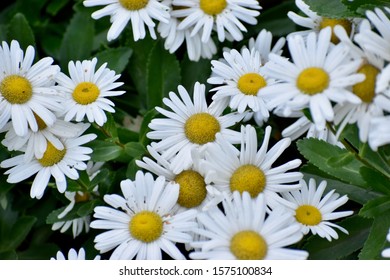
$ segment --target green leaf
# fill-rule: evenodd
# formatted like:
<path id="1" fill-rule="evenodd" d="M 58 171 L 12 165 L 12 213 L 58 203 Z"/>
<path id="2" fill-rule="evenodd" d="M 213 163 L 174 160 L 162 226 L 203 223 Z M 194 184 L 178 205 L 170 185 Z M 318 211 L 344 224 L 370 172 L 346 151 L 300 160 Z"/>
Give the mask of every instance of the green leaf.
<path id="1" fill-rule="evenodd" d="M 93 150 L 93 152 L 91 156 L 91 160 L 95 162 L 105 162 L 116 159 L 117 158 L 122 154 L 123 149 L 115 143 L 111 143 L 106 141 L 99 140 L 96 140 L 92 142 L 91 141 L 90 146 Z"/>
<path id="2" fill-rule="evenodd" d="M 105 168 L 101 169 L 100 170 L 92 180 L 91 179 L 90 187 L 89 191 L 92 191 L 93 188 L 108 178 L 109 174 L 109 170 Z"/>
<path id="3" fill-rule="evenodd" d="M 22 218 L 21 216 L 13 226 L 11 231 L 11 235 L 9 237 L 8 244 L 8 248 L 11 249 L 16 249 L 25 239 L 31 230 L 34 224 L 36 223 L 37 219 L 36 217 L 28 216 L 23 216 Z"/>
<path id="4" fill-rule="evenodd" d="M 377 198 L 381 196 L 381 194 L 349 184 L 341 182 L 341 181 L 323 172 L 316 167 L 310 164 L 308 164 L 303 166 L 300 170 L 304 175 L 305 180 L 309 180 L 311 178 L 315 179 L 317 183 L 321 182 L 323 180 L 327 180 L 327 186 L 326 191 L 331 191 L 329 190 L 335 189 L 338 194 L 343 195 L 347 195 L 349 199 L 358 203 L 362 205 L 371 200 Z"/>
<path id="5" fill-rule="evenodd" d="M 117 126 L 113 117 L 112 114 L 107 112 L 106 114 L 107 118 L 107 122 L 103 125 L 103 130 L 108 133 L 110 138 L 117 138 L 118 136 Z"/>
<path id="6" fill-rule="evenodd" d="M 138 141 L 139 139 L 139 133 L 136 132 L 132 130 L 130 130 L 124 127 L 118 127 L 118 137 L 121 143 L 124 143 Z"/>
<path id="7" fill-rule="evenodd" d="M 330 144 L 324 141 L 312 138 L 308 138 L 297 141 L 297 146 L 300 153 L 311 163 L 324 172 L 346 183 L 362 187 L 367 189 L 367 184 L 360 174 L 359 171 L 363 164 L 355 158 L 350 156 L 351 153 L 349 151 Z"/>
<path id="8" fill-rule="evenodd" d="M 321 16 L 331 18 L 343 18 L 354 17 L 359 16 L 354 12 L 352 11 L 345 5 L 339 0 L 304 0 L 305 3 L 309 6 L 312 11 L 316 12 Z"/>
<path id="9" fill-rule="evenodd" d="M 18 252 L 18 259 L 23 260 L 49 260 L 51 257 L 55 257 L 57 252 L 61 249 L 56 245 L 54 244 L 45 243 L 41 244 L 35 245 L 29 247 L 26 251 Z"/>
<path id="10" fill-rule="evenodd" d="M 57 15 L 60 10 L 66 6 L 70 0 L 57 0 L 53 1 L 50 1 L 46 8 L 47 13 L 48 13 L 53 16 Z"/>
<path id="11" fill-rule="evenodd" d="M 9 41 L 13 40 L 17 40 L 19 43 L 22 49 L 24 50 L 30 45 L 35 47 L 35 39 L 34 34 L 25 16 L 21 13 L 17 13 L 11 20 L 9 23 L 8 28 L 7 37 Z"/>
<path id="12" fill-rule="evenodd" d="M 145 154 L 146 151 L 144 147 L 141 143 L 137 142 L 130 142 L 125 144 L 125 152 L 133 158 L 137 158 Z"/>
<path id="13" fill-rule="evenodd" d="M 360 210 L 359 215 L 360 215 L 366 218 L 374 218 L 380 216 L 384 213 L 389 213 L 390 216 L 390 196 L 384 196 L 373 200 L 371 200 L 364 205 Z"/>
<path id="14" fill-rule="evenodd" d="M 126 178 L 133 180 L 135 179 L 135 175 L 140 169 L 136 163 L 136 159 L 134 159 L 130 161 L 127 167 L 126 174 Z"/>
<path id="15" fill-rule="evenodd" d="M 363 166 L 359 171 L 363 178 L 367 183 L 367 184 L 372 190 L 385 194 L 390 195 L 390 184 L 389 178 L 388 178 L 381 173 L 376 170 Z"/>
<path id="16" fill-rule="evenodd" d="M 147 109 L 151 109 L 157 106 L 162 106 L 162 99 L 167 96 L 170 91 L 176 91 L 177 87 L 181 81 L 180 66 L 178 61 L 175 55 L 171 54 L 164 49 L 162 41 L 159 41 L 152 49 L 147 61 L 147 94 L 146 99 Z"/>
<path id="17" fill-rule="evenodd" d="M 389 7 L 390 5 L 390 1 L 388 0 L 369 0 L 371 1 L 363 0 L 352 0 L 354 1 L 346 0 L 341 0 L 342 3 L 351 11 L 355 12 L 355 13 L 364 17 L 365 15 L 366 10 L 374 10 L 374 8 L 378 8 Z"/>
<path id="18" fill-rule="evenodd" d="M 114 49 L 115 48 L 105 50 L 96 54 L 95 56 L 98 60 L 97 68 L 104 63 L 107 62 L 107 67 L 112 70 L 113 70 L 118 74 L 122 72 L 126 67 L 132 54 L 132 49 L 131 49 L 127 47 L 119 47 Z"/>
<path id="19" fill-rule="evenodd" d="M 67 69 L 68 62 L 71 61 L 88 59 L 91 55 L 92 48 L 93 44 L 94 32 L 94 21 L 90 19 L 90 12 L 86 10 L 79 9 L 74 15 L 71 20 L 65 32 L 61 45 L 60 51 L 60 55 L 61 65 L 63 69 Z"/>
<path id="20" fill-rule="evenodd" d="M 309 259 L 325 260 L 336 259 L 340 259 L 353 253 L 359 250 L 363 245 L 369 233 L 370 228 L 373 220 L 362 218 L 358 216 L 354 216 L 352 217 L 346 218 L 338 224 L 347 230 L 348 230 L 349 234 L 339 233 L 339 238 L 330 242 L 326 239 L 320 237 L 316 235 L 309 238 L 307 242 L 303 248 L 309 252 Z"/>
<path id="21" fill-rule="evenodd" d="M 206 59 L 201 59 L 197 62 L 189 60 L 188 56 L 185 56 L 180 65 L 181 67 L 182 84 L 184 88 L 186 88 L 190 95 L 192 95 L 193 89 L 196 82 L 199 82 L 208 86 L 207 80 L 210 76 L 211 72 L 211 65 L 210 60 Z"/>
<path id="22" fill-rule="evenodd" d="M 8 250 L 10 251 L 5 251 L 0 253 L 0 260 L 17 260 L 18 258 L 18 256 L 15 250 Z"/>
<path id="23" fill-rule="evenodd" d="M 371 166 L 382 173 L 387 175 L 390 176 L 390 167 L 388 163 L 378 152 L 374 152 L 369 146 L 367 143 L 362 143 L 359 149 L 359 153 L 360 157 L 367 161 Z"/>
<path id="24" fill-rule="evenodd" d="M 144 114 L 144 117 L 141 126 L 139 134 L 139 141 L 145 146 L 148 144 L 149 140 L 146 136 L 146 135 L 150 130 L 148 126 L 152 119 L 154 119 L 158 114 L 158 112 L 154 109 L 152 109 L 150 110 Z"/>
<path id="25" fill-rule="evenodd" d="M 82 216 L 78 214 L 79 210 L 82 213 L 88 210 L 89 208 L 91 203 L 95 203 L 97 202 L 86 201 L 84 202 L 79 202 L 75 204 L 71 211 L 64 217 L 60 219 L 58 217 L 65 209 L 67 206 L 62 207 L 53 211 L 47 216 L 46 221 L 47 224 L 53 224 L 57 222 L 73 220 L 82 217 Z M 89 205 L 89 206 L 85 206 L 84 211 L 79 209 L 83 209 L 84 205 Z"/>
<path id="26" fill-rule="evenodd" d="M 91 214 L 96 206 L 102 204 L 101 201 L 97 200 L 92 200 L 87 202 L 86 202 L 81 206 L 80 207 L 77 212 L 77 215 L 81 217 L 84 217 Z"/>
<path id="27" fill-rule="evenodd" d="M 383 214 L 375 218 L 368 237 L 366 241 L 362 250 L 359 255 L 359 259 L 368 260 L 381 259 L 381 253 L 386 243 L 386 236 L 389 230 L 390 226 L 390 211 L 381 213 Z"/>

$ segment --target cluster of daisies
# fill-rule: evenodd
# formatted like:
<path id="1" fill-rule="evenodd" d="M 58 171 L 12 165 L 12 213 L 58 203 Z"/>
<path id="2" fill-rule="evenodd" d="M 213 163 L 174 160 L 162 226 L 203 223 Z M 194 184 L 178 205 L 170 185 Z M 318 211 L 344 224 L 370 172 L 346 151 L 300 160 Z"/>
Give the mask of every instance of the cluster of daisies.
<path id="1" fill-rule="evenodd" d="M 261 8 L 258 0 L 248 0 L 244 1 L 238 0 L 107 0 L 84 0 L 83 4 L 87 7 L 101 6 L 105 7 L 92 13 L 92 18 L 97 19 L 106 16 L 110 16 L 111 26 L 107 35 L 108 42 L 118 38 L 130 21 L 134 42 L 146 37 L 146 27 L 152 39 L 157 39 L 156 30 L 165 41 L 164 46 L 171 53 L 175 52 L 179 47 L 185 44 L 189 60 L 197 61 L 201 58 L 210 58 L 218 51 L 212 35 L 216 33 L 219 42 L 230 41 L 242 41 L 244 32 L 248 31 L 243 23 L 253 25 L 257 23 L 257 17 Z"/>
<path id="2" fill-rule="evenodd" d="M 55 186 L 61 194 L 67 190 L 67 178 L 77 180 L 79 176 L 78 170 L 86 170 L 92 149 L 83 145 L 95 139 L 97 135 L 86 132 L 92 122 L 101 127 L 106 122 L 107 118 L 104 111 L 114 112 L 113 103 L 106 97 L 121 95 L 124 91 L 112 91 L 123 84 L 115 81 L 120 77 L 103 64 L 95 71 L 97 59 L 69 62 L 69 76 L 61 72 L 60 66 L 53 65 L 53 58 L 45 57 L 34 63 L 35 51 L 33 47 L 29 46 L 24 53 L 18 42 L 14 40 L 9 45 L 4 41 L 0 47 L 0 131 L 5 135 L 1 142 L 14 156 L 0 163 L 1 168 L 10 168 L 4 172 L 8 177 L 6 182 L 13 183 L 21 182 L 33 176 L 30 193 L 31 197 L 39 199 L 43 196 L 52 176 L 55 180 Z M 84 118 L 89 121 L 84 123 Z"/>

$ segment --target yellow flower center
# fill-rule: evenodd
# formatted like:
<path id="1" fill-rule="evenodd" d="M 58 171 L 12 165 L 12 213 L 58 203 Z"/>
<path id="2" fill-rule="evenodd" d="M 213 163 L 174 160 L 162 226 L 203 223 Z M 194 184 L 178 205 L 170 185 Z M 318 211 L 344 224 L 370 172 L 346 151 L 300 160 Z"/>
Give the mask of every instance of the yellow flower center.
<path id="1" fill-rule="evenodd" d="M 163 229 L 163 223 L 162 219 L 159 215 L 154 212 L 148 211 L 141 211 L 133 216 L 129 223 L 129 230 L 132 236 L 136 239 L 145 243 L 149 243 L 154 241 L 158 239 L 162 235 Z"/>
<path id="2" fill-rule="evenodd" d="M 242 194 L 246 190 L 251 196 L 253 198 L 255 197 L 264 190 L 266 183 L 266 178 L 264 173 L 261 169 L 256 166 L 249 164 L 238 167 L 236 170 L 235 170 L 230 179 L 230 188 L 231 192 L 238 191 Z"/>
<path id="3" fill-rule="evenodd" d="M 334 34 L 333 29 L 337 24 L 338 25 L 342 26 L 346 31 L 348 35 L 350 35 L 352 31 L 352 24 L 350 20 L 344 19 L 337 19 L 327 18 L 323 18 L 321 22 L 320 23 L 320 29 L 322 29 L 329 26 L 332 28 L 332 31 L 331 42 L 335 44 L 339 43 L 339 41 L 338 37 Z"/>
<path id="4" fill-rule="evenodd" d="M 40 131 L 45 129 L 46 127 L 47 129 L 47 126 L 45 122 L 35 113 L 33 111 L 33 114 L 37 123 L 38 127 L 38 131 L 39 129 Z"/>
<path id="5" fill-rule="evenodd" d="M 379 70 L 374 66 L 370 64 L 365 64 L 358 70 L 358 74 L 359 73 L 365 74 L 365 80 L 361 82 L 354 85 L 352 89 L 354 94 L 358 96 L 363 101 L 370 104 L 375 96 L 375 92 L 376 78 L 379 72 Z"/>
<path id="6" fill-rule="evenodd" d="M 5 77 L 0 84 L 0 93 L 9 103 L 14 104 L 23 104 L 27 102 L 31 99 L 33 93 L 32 90 L 32 86 L 28 79 L 18 75 L 10 75 Z"/>
<path id="7" fill-rule="evenodd" d="M 47 142 L 47 147 L 42 158 L 38 160 L 42 166 L 47 167 L 52 166 L 55 164 L 56 164 L 61 161 L 64 157 L 66 153 L 66 149 L 60 150 L 56 149 L 50 142 Z"/>
<path id="8" fill-rule="evenodd" d="M 268 248 L 266 243 L 263 237 L 256 232 L 251 230 L 244 230 L 246 231 L 241 231 L 235 234 L 232 238 L 230 242 L 230 250 L 237 259 L 242 260 L 259 260 L 264 259 L 267 253 Z"/>
<path id="9" fill-rule="evenodd" d="M 298 222 L 305 225 L 310 226 L 318 225 L 322 220 L 322 216 L 320 211 L 315 207 L 311 205 L 301 205 L 296 209 L 296 213 L 295 217 Z"/>
<path id="10" fill-rule="evenodd" d="M 215 16 L 219 14 L 226 8 L 227 4 L 226 0 L 200 0 L 200 7 L 204 12 L 205 13 L 212 16 Z"/>
<path id="11" fill-rule="evenodd" d="M 256 73 L 249 73 L 242 75 L 239 79 L 237 85 L 238 88 L 243 94 L 248 95 L 257 95 L 257 94 L 259 90 L 267 85 L 266 80 L 260 75 Z"/>
<path id="12" fill-rule="evenodd" d="M 121 5 L 123 7 L 128 10 L 133 11 L 139 10 L 145 8 L 147 5 L 149 1 L 150 0 L 119 0 L 119 2 Z"/>
<path id="13" fill-rule="evenodd" d="M 100 90 L 99 89 L 94 83 L 88 82 L 82 82 L 77 85 L 72 94 L 73 99 L 78 103 L 82 105 L 87 105 L 96 101 L 100 94 Z"/>
<path id="14" fill-rule="evenodd" d="M 206 185 L 203 176 L 197 172 L 192 170 L 184 170 L 179 174 L 175 177 L 174 181 L 180 185 L 180 188 L 178 200 L 178 204 L 184 207 L 189 208 L 195 207 L 200 205 L 204 200 L 207 194 Z"/>
<path id="15" fill-rule="evenodd" d="M 329 77 L 328 73 L 321 68 L 315 67 L 311 67 L 304 69 L 299 75 L 297 79 L 297 85 L 296 83 L 297 88 L 303 92 L 304 93 L 310 95 L 314 95 L 323 91 L 328 88 L 329 84 Z"/>
<path id="16" fill-rule="evenodd" d="M 90 196 L 88 192 L 84 192 L 80 194 L 79 192 L 76 192 L 75 198 L 75 202 L 77 203 L 80 202 L 84 202 L 89 200 L 90 198 Z"/>
<path id="17" fill-rule="evenodd" d="M 213 116 L 207 113 L 199 113 L 191 116 L 186 122 L 184 126 L 185 134 L 188 139 L 193 143 L 202 145 L 211 142 L 215 141 L 215 136 L 220 130 L 220 124 L 217 119 Z"/>

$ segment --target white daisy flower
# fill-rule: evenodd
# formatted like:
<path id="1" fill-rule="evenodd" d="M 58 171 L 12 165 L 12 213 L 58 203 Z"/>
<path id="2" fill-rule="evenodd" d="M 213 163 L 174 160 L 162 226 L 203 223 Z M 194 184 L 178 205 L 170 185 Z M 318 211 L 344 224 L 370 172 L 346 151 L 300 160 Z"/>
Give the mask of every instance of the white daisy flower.
<path id="1" fill-rule="evenodd" d="M 201 167 L 205 169 L 206 175 L 205 179 L 207 183 L 212 185 L 222 192 L 229 193 L 236 191 L 242 192 L 247 191 L 253 198 L 263 193 L 267 202 L 269 198 L 276 197 L 280 197 L 276 194 L 300 188 L 299 180 L 304 176 L 299 172 L 286 172 L 289 170 L 300 167 L 301 160 L 297 159 L 289 161 L 277 167 L 271 167 L 279 157 L 291 143 L 290 139 L 286 138 L 279 141 L 268 151 L 267 151 L 271 133 L 271 126 L 266 127 L 263 141 L 259 150 L 258 145 L 257 135 L 254 127 L 249 125 L 242 127 L 241 134 L 241 149 L 240 151 L 224 139 L 222 135 L 217 136 L 219 144 L 209 148 L 205 153 L 205 160 Z"/>
<path id="2" fill-rule="evenodd" d="M 212 66 L 212 76 L 206 81 L 210 84 L 222 85 L 212 89 L 211 91 L 217 91 L 212 97 L 215 102 L 227 101 L 232 109 L 236 110 L 242 114 L 249 107 L 255 114 L 257 120 L 261 123 L 268 120 L 269 116 L 269 112 L 266 105 L 266 101 L 259 95 L 264 88 L 275 83 L 275 80 L 268 78 L 263 68 L 262 62 L 260 58 L 260 53 L 254 49 L 250 51 L 245 47 L 240 53 L 235 49 L 223 53 L 224 61 L 220 61 L 214 60 L 211 62 Z"/>
<path id="3" fill-rule="evenodd" d="M 63 104 L 64 108 L 64 120 L 67 121 L 74 119 L 79 123 L 86 116 L 89 122 L 94 122 L 101 126 L 108 120 L 104 110 L 114 114 L 114 103 L 106 97 L 122 95 L 125 91 L 114 91 L 112 90 L 122 85 L 122 82 L 114 82 L 121 76 L 115 74 L 115 72 L 106 68 L 107 62 L 102 65 L 95 71 L 97 59 L 93 58 L 92 60 L 76 61 L 77 62 L 70 61 L 68 66 L 70 77 L 60 72 L 56 79 L 58 84 L 57 89 L 63 94 L 65 99 Z"/>
<path id="4" fill-rule="evenodd" d="M 134 41 L 145 38 L 146 35 L 145 24 L 148 29 L 150 34 L 153 39 L 157 39 L 157 37 L 154 29 L 156 24 L 153 19 L 163 22 L 168 22 L 170 16 L 168 7 L 164 5 L 157 0 L 84 0 L 83 3 L 85 7 L 108 5 L 103 8 L 92 13 L 92 19 L 99 19 L 105 16 L 110 16 L 110 20 L 112 24 L 107 35 L 107 40 L 110 41 L 116 39 L 125 28 L 129 21 L 131 21 L 131 23 Z"/>
<path id="5" fill-rule="evenodd" d="M 28 162 L 25 162 L 25 156 L 21 154 L 9 159 L 5 160 L 0 163 L 1 168 L 11 168 L 3 173 L 9 175 L 6 182 L 13 183 L 18 183 L 36 174 L 31 187 L 30 196 L 33 198 L 41 199 L 52 175 L 55 179 L 56 187 L 60 193 L 66 192 L 67 184 L 66 177 L 76 181 L 79 177 L 77 170 L 85 170 L 88 166 L 83 162 L 90 159 L 89 155 L 93 152 L 91 148 L 80 146 L 87 143 L 97 138 L 95 134 L 88 134 L 74 138 L 62 138 L 61 141 L 64 147 L 62 150 L 56 149 L 54 145 L 49 142 L 42 158 L 38 159 L 35 158 Z"/>
<path id="6" fill-rule="evenodd" d="M 291 111 L 309 108 L 313 121 L 316 125 L 317 129 L 321 130 L 325 127 L 326 121 L 333 121 L 334 113 L 331 101 L 338 103 L 342 103 L 349 102 L 355 104 L 361 104 L 361 99 L 350 91 L 349 87 L 364 80 L 365 76 L 362 74 L 355 74 L 361 64 L 362 60 L 357 59 L 353 60 L 348 56 L 350 48 L 342 44 L 332 47 L 330 40 L 331 31 L 330 28 L 325 28 L 319 32 L 318 36 L 313 32 L 308 35 L 307 40 L 298 35 L 294 36 L 288 38 L 288 46 L 292 58 L 292 62 L 285 58 L 271 53 L 269 56 L 270 60 L 265 66 L 266 73 L 270 78 L 274 78 L 280 82 L 266 87 L 259 93 L 260 97 L 267 99 L 267 104 L 270 109 L 280 106 Z"/>
<path id="7" fill-rule="evenodd" d="M 388 249 L 384 249 L 381 254 L 382 256 L 382 257 L 386 258 L 390 258 L 390 248 L 386 248 Z M 390 241 L 390 230 L 389 228 L 389 233 L 388 233 L 386 238 L 389 243 Z"/>
<path id="8" fill-rule="evenodd" d="M 158 176 L 164 176 L 167 181 L 179 184 L 180 187 L 179 192 L 179 197 L 177 202 L 180 207 L 179 211 L 181 211 L 192 208 L 199 210 L 204 210 L 205 207 L 211 199 L 206 187 L 206 184 L 204 178 L 205 174 L 202 172 L 200 167 L 201 161 L 197 153 L 193 153 L 192 157 L 193 159 L 193 164 L 189 169 L 185 169 L 179 173 L 174 172 L 171 167 L 171 163 L 163 157 L 152 147 L 148 145 L 147 150 L 152 158 L 147 157 L 143 157 L 141 161 L 137 159 L 136 163 L 138 166 L 155 174 Z"/>
<path id="9" fill-rule="evenodd" d="M 313 235 L 317 235 L 330 241 L 333 239 L 338 239 L 338 234 L 333 228 L 338 229 L 348 235 L 348 231 L 334 223 L 330 222 L 330 221 L 352 215 L 354 211 L 345 211 L 333 212 L 339 207 L 343 205 L 348 201 L 347 195 L 341 196 L 333 190 L 330 191 L 323 196 L 325 189 L 327 185 L 327 181 L 322 181 L 316 188 L 316 182 L 312 177 L 309 181 L 309 187 L 304 180 L 301 181 L 302 187 L 300 190 L 293 191 L 290 193 L 281 193 L 285 201 L 281 203 L 287 207 L 286 209 L 294 215 L 296 222 L 300 225 L 302 233 L 306 235 L 311 231 Z"/>
<path id="10" fill-rule="evenodd" d="M 192 164 L 191 150 L 194 148 L 200 149 L 204 149 L 215 142 L 215 137 L 218 132 L 225 136 L 230 143 L 239 143 L 240 135 L 238 132 L 228 129 L 228 127 L 233 126 L 243 118 L 243 115 L 233 113 L 222 115 L 227 104 L 223 102 L 213 102 L 208 106 L 205 95 L 205 85 L 196 82 L 194 87 L 193 98 L 193 102 L 188 93 L 182 85 L 178 87 L 180 98 L 173 92 L 169 92 L 169 98 L 164 98 L 162 102 L 174 112 L 172 112 L 156 106 L 156 110 L 168 118 L 154 118 L 149 125 L 149 129 L 153 130 L 146 135 L 149 139 L 162 141 L 152 143 L 153 148 L 157 151 L 161 153 L 163 157 L 170 161 L 172 170 L 177 174 L 184 170 L 189 168 Z"/>
<path id="11" fill-rule="evenodd" d="M 60 69 L 58 65 L 52 65 L 53 59 L 49 57 L 42 58 L 34 64 L 35 49 L 31 46 L 27 47 L 25 55 L 17 41 L 13 40 L 10 45 L 3 41 L 0 47 L 0 128 L 1 130 L 10 119 L 15 132 L 19 136 L 26 136 L 29 126 L 35 133 L 38 129 L 38 125 L 34 114 L 40 117 L 45 124 L 50 126 L 55 122 L 56 118 L 54 112 L 63 110 L 59 103 L 61 99 L 56 90 L 52 87 L 55 76 L 59 73 Z"/>
<path id="12" fill-rule="evenodd" d="M 323 29 L 327 27 L 331 27 L 332 29 L 336 26 L 340 26 L 345 29 L 348 35 L 352 37 L 354 33 L 355 27 L 359 22 L 359 19 L 337 18 L 331 18 L 323 17 L 319 15 L 315 12 L 311 10 L 309 6 L 302 0 L 296 0 L 295 3 L 296 5 L 307 17 L 302 16 L 292 11 L 287 12 L 287 16 L 296 24 L 303 27 L 308 28 L 308 30 L 299 31 L 290 33 L 289 36 L 300 35 L 305 37 L 313 31 L 318 32 Z M 332 43 L 337 44 L 339 41 L 337 37 L 332 31 L 332 35 L 331 39 Z"/>
<path id="13" fill-rule="evenodd" d="M 166 183 L 165 178 L 161 176 L 154 180 L 151 174 L 137 171 L 135 181 L 125 180 L 121 182 L 121 189 L 124 197 L 116 194 L 104 196 L 104 201 L 112 207 L 102 206 L 96 206 L 94 216 L 96 219 L 91 224 L 92 228 L 109 230 L 96 236 L 95 241 L 95 248 L 99 250 L 102 254 L 115 248 L 109 259 L 133 259 L 136 255 L 136 259 L 162 259 L 162 255 L 161 250 L 165 252 L 173 259 L 186 259 L 174 243 L 187 243 L 193 240 L 188 232 L 192 231 L 197 225 L 194 221 L 197 211 L 192 209 L 177 214 L 173 209 L 176 205 L 179 194 L 179 185 L 172 183 Z"/>
<path id="14" fill-rule="evenodd" d="M 157 28 L 158 32 L 160 33 L 161 37 L 165 39 L 164 46 L 171 53 L 176 52 L 179 47 L 185 42 L 188 56 L 191 61 L 199 61 L 200 58 L 205 58 L 210 59 L 217 51 L 216 46 L 212 38 L 205 43 L 201 41 L 200 35 L 201 34 L 197 33 L 193 36 L 191 36 L 192 27 L 187 29 L 179 30 L 178 26 L 182 19 L 176 17 L 172 15 L 168 23 L 160 22 Z M 172 5 L 172 0 L 165 0 L 161 3 L 171 8 L 172 11 L 183 8 Z"/>
<path id="15" fill-rule="evenodd" d="M 22 137 L 17 135 L 11 123 L 9 123 L 3 128 L 7 132 L 4 139 L 1 143 L 10 151 L 25 151 L 25 161 L 27 162 L 33 159 L 33 157 L 40 160 L 42 158 L 47 148 L 47 143 L 50 142 L 56 149 L 60 150 L 64 149 L 64 146 L 60 139 L 65 138 L 74 138 L 81 134 L 89 127 L 89 124 L 78 123 L 76 124 L 64 121 L 58 118 L 53 125 L 47 126 L 40 117 L 34 114 L 38 125 L 38 130 L 35 132 L 30 129 L 28 129 L 26 136 Z"/>
<path id="16" fill-rule="evenodd" d="M 379 33 L 372 31 L 374 30 L 367 29 L 363 32 L 359 32 L 356 37 L 365 48 L 369 51 L 383 58 L 387 61 L 390 61 L 390 20 L 388 15 L 390 12 L 390 8 L 384 6 L 384 8 L 387 13 L 385 14 L 381 9 L 377 8 L 373 11 L 367 11 L 366 14 L 367 17 L 374 26 Z"/>
<path id="17" fill-rule="evenodd" d="M 249 38 L 248 46 L 250 50 L 254 49 L 258 51 L 260 55 L 260 59 L 263 65 L 269 60 L 268 58 L 270 53 L 274 53 L 278 55 L 281 55 L 283 51 L 283 48 L 285 44 L 286 40 L 284 37 L 279 38 L 272 48 L 272 46 L 273 36 L 271 32 L 264 29 L 262 29 L 259 33 L 255 40 L 254 38 Z"/>
<path id="18" fill-rule="evenodd" d="M 367 142 L 370 129 L 370 122 L 372 118 L 383 116 L 385 114 L 381 108 L 383 104 L 382 99 L 386 97 L 381 96 L 377 89 L 376 83 L 378 75 L 380 75 L 385 63 L 384 59 L 367 50 L 357 36 L 355 40 L 358 44 L 356 45 L 352 42 L 343 28 L 337 25 L 334 29 L 335 34 L 340 38 L 341 43 L 349 46 L 351 50 L 351 55 L 360 59 L 362 59 L 362 63 L 357 71 L 357 72 L 365 75 L 365 80 L 352 86 L 352 92 L 362 100 L 362 104 L 351 104 L 347 103 L 343 104 L 337 104 L 334 109 L 335 113 L 334 124 L 339 125 L 336 137 L 338 137 L 347 124 L 357 123 L 359 130 L 359 139 L 363 142 Z M 359 32 L 365 32 L 365 30 L 371 30 L 369 23 L 366 20 L 361 23 Z M 386 104 L 390 104 L 389 100 Z"/>
<path id="19" fill-rule="evenodd" d="M 49 260 L 86 260 L 86 254 L 84 248 L 80 248 L 78 252 L 75 249 L 71 248 L 68 253 L 68 255 L 67 257 L 60 251 L 57 252 L 56 257 L 53 257 Z M 98 256 L 95 256 L 94 260 L 100 260 L 100 255 L 96 255 Z"/>
<path id="20" fill-rule="evenodd" d="M 234 192 L 232 201 L 226 198 L 223 202 L 223 212 L 217 206 L 207 212 L 203 212 L 198 215 L 199 224 L 205 227 L 195 230 L 199 235 L 204 236 L 206 240 L 192 243 L 195 248 L 199 248 L 202 250 L 190 253 L 190 258 L 195 259 L 233 259 L 250 260 L 295 259 L 306 259 L 309 254 L 305 251 L 291 249 L 286 247 L 298 242 L 302 239 L 303 235 L 300 231 L 299 226 L 293 222 L 294 218 L 291 214 L 280 209 L 270 212 L 266 217 L 266 205 L 264 199 L 264 195 L 260 194 L 256 199 L 251 199 L 250 195 L 245 191 L 241 196 L 238 192 Z"/>
<path id="21" fill-rule="evenodd" d="M 252 0 L 240 1 L 242 0 L 173 0 L 173 4 L 177 6 L 186 7 L 172 12 L 172 15 L 179 18 L 184 18 L 178 26 L 179 29 L 186 29 L 193 26 L 191 33 L 192 37 L 202 29 L 201 41 L 205 43 L 209 41 L 212 31 L 216 30 L 219 42 L 223 42 L 227 36 L 231 36 L 234 40 L 239 41 L 243 39 L 243 35 L 242 32 L 248 31 L 242 23 L 243 22 L 253 25 L 257 24 L 256 18 L 260 13 L 259 11 L 261 8 L 258 1 Z"/>
<path id="22" fill-rule="evenodd" d="M 370 147 L 373 151 L 377 151 L 379 147 L 390 143 L 390 116 L 384 116 L 382 117 L 378 117 L 371 119 L 370 126 L 370 131 L 368 137 L 368 142 Z"/>

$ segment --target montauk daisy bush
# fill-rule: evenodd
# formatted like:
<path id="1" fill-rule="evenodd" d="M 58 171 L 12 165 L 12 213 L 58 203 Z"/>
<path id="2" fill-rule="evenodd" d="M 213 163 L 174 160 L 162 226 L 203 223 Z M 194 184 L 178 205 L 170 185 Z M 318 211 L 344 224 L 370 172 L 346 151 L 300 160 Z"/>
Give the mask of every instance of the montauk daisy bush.
<path id="1" fill-rule="evenodd" d="M 277 260 L 333 259 L 338 260 L 389 259 L 390 192 L 390 0 L 357 1 L 329 0 L 90 0 L 35 1 L 18 0 L 8 4 L 0 13 L 0 225 L 0 259 L 107 260 Z"/>

